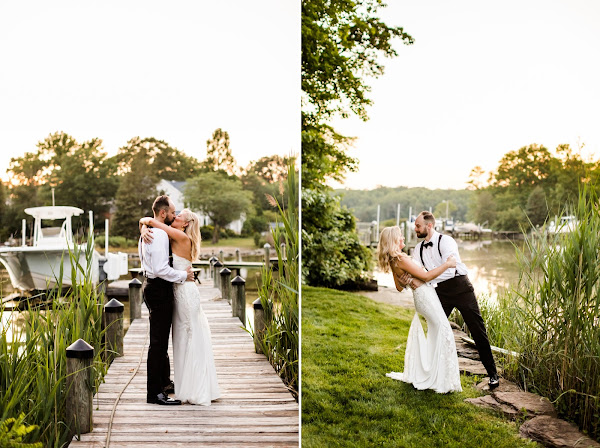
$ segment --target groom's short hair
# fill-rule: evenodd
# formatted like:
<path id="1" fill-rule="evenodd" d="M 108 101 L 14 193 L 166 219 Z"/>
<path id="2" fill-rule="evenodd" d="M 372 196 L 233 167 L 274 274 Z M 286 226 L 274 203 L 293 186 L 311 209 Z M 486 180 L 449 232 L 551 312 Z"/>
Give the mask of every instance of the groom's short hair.
<path id="1" fill-rule="evenodd" d="M 435 218 L 433 214 L 427 211 L 423 211 L 419 214 L 423 217 L 423 220 L 427 223 L 432 223 L 434 226 L 435 224 Z"/>
<path id="2" fill-rule="evenodd" d="M 161 210 L 167 210 L 168 212 L 170 205 L 170 200 L 169 196 L 165 195 L 161 195 L 156 198 L 152 206 L 152 209 L 155 215 L 159 214 Z"/>

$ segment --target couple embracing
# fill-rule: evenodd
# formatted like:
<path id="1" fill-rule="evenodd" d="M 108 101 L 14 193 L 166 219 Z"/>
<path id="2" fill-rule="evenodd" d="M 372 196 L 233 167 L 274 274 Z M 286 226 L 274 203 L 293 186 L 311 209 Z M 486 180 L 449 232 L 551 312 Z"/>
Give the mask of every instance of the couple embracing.
<path id="1" fill-rule="evenodd" d="M 150 314 L 150 343 L 147 362 L 147 402 L 163 405 L 180 405 L 183 401 L 192 404 L 208 405 L 220 396 L 217 379 L 208 321 L 200 305 L 200 294 L 195 282 L 191 267 L 193 262 L 200 255 L 200 223 L 197 215 L 186 208 L 176 215 L 174 205 L 167 195 L 157 197 L 152 207 L 155 218 L 140 218 L 140 228 L 142 235 L 139 245 L 139 254 L 145 279 L 143 297 Z M 168 343 L 171 326 L 173 336 L 174 382 L 170 381 L 170 365 L 168 353 Z M 173 393 L 178 398 L 174 399 L 168 396 Z"/>
<path id="2" fill-rule="evenodd" d="M 456 242 L 450 236 L 440 234 L 434 230 L 435 218 L 430 212 L 421 212 L 414 223 L 417 237 L 425 239 L 415 246 L 414 260 L 402 252 L 405 240 L 398 226 L 386 228 L 382 231 L 378 248 L 378 263 L 384 272 L 392 272 L 396 286 L 399 291 L 408 286 L 412 289 L 416 312 L 410 328 L 405 353 L 404 371 L 388 373 L 388 377 L 409 383 L 419 390 L 431 389 L 439 393 L 462 391 L 454 335 L 447 319 L 454 308 L 458 309 L 472 334 L 483 364 L 489 376 L 489 387 L 493 389 L 500 384 L 484 324 L 472 286 L 468 278 L 465 265 L 461 263 Z M 427 337 L 424 332 L 419 319 L 419 313 L 427 320 Z"/>

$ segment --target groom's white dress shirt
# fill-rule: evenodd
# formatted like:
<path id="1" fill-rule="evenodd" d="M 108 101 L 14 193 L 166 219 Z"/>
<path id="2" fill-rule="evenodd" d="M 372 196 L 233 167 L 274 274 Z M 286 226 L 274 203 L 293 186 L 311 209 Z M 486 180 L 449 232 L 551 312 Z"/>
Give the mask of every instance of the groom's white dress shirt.
<path id="1" fill-rule="evenodd" d="M 163 229 L 153 228 L 152 231 L 153 240 L 151 244 L 144 244 L 141 238 L 138 247 L 142 268 L 144 275 L 151 279 L 157 277 L 172 283 L 184 283 L 187 278 L 187 272 L 173 269 L 169 264 L 169 239 L 167 234 Z"/>
<path id="2" fill-rule="evenodd" d="M 467 275 L 468 271 L 464 263 L 461 262 L 456 241 L 451 237 L 447 235 L 443 235 L 440 241 L 440 234 L 434 230 L 433 235 L 429 241 L 434 245 L 423 249 L 423 259 L 421 259 L 421 246 L 425 240 L 418 243 L 413 252 L 413 259 L 426 268 L 426 269 L 431 270 L 443 264 L 451 255 L 455 257 L 457 262 L 456 268 L 450 268 L 445 271 L 439 276 L 429 282 L 428 285 L 433 285 L 451 278 L 455 277 L 456 273 L 459 275 Z"/>

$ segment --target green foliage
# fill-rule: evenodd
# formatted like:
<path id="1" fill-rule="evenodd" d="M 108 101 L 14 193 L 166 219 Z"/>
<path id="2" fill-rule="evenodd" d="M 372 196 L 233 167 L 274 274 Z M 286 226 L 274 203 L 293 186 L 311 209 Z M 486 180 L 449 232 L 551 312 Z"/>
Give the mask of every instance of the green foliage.
<path id="1" fill-rule="evenodd" d="M 213 244 L 218 242 L 220 229 L 240 217 L 240 215 L 248 210 L 251 203 L 251 193 L 243 190 L 241 182 L 236 178 L 220 172 L 205 172 L 187 181 L 184 193 L 186 205 L 195 210 L 200 210 L 210 218 L 214 226 L 212 238 Z"/>
<path id="2" fill-rule="evenodd" d="M 360 295 L 320 288 L 302 287 L 302 447 L 413 447 L 423 448 L 438 447 L 475 448 L 488 447 L 505 448 L 538 446 L 533 442 L 521 439 L 514 423 L 464 402 L 464 398 L 478 397 L 481 393 L 475 389 L 476 377 L 462 377 L 463 393 L 438 394 L 431 390 L 419 391 L 408 384 L 387 378 L 385 374 L 391 371 L 402 371 L 407 338 L 414 311 L 374 302 Z"/>
<path id="3" fill-rule="evenodd" d="M 299 264 L 298 209 L 294 199 L 297 195 L 297 186 L 294 163 L 290 160 L 288 167 L 287 183 L 288 187 L 287 207 L 283 208 L 275 198 L 274 201 L 279 213 L 278 222 L 282 223 L 284 227 L 276 226 L 271 231 L 274 242 L 285 242 L 285 255 L 279 243 L 274 245 L 277 253 L 277 273 L 264 266 L 261 273 L 262 283 L 258 292 L 265 314 L 265 332 L 259 340 L 262 351 L 267 357 L 292 394 L 298 399 L 299 387 L 298 381 L 299 375 Z"/>
<path id="4" fill-rule="evenodd" d="M 445 190 L 437 189 L 433 190 L 419 187 L 415 188 L 401 187 L 379 187 L 372 190 L 336 190 L 335 193 L 341 196 L 341 204 L 352 210 L 358 221 L 370 222 L 376 219 L 377 213 L 377 205 L 380 205 L 381 220 L 394 219 L 395 226 L 398 203 L 401 207 L 401 220 L 408 218 L 409 208 L 412 207 L 413 215 L 417 215 L 421 211 L 440 206 L 442 210 L 441 215 L 435 214 L 436 218 L 445 217 L 446 207 L 442 201 L 446 200 L 450 201 L 450 211 L 454 205 L 456 210 L 451 216 L 458 220 L 466 220 L 466 216 L 469 209 L 469 205 L 475 192 L 467 190 Z"/>
<path id="5" fill-rule="evenodd" d="M 554 402 L 560 416 L 574 422 L 596 440 L 600 439 L 600 329 L 598 322 L 600 310 L 600 213 L 597 194 L 592 189 L 584 188 L 580 193 L 575 213 L 578 223 L 574 231 L 550 236 L 537 231 L 525 237 L 525 250 L 516 249 L 521 272 L 519 283 L 513 290 L 500 297 L 498 305 L 484 316 L 492 344 L 521 353 L 518 358 L 508 358 L 503 362 L 504 375 Z"/>
<path id="6" fill-rule="evenodd" d="M 219 128 L 213 132 L 211 139 L 207 140 L 207 157 L 202 163 L 202 167 L 207 171 L 222 171 L 231 175 L 236 173 L 238 169 L 229 147 L 230 141 L 228 133 Z"/>
<path id="7" fill-rule="evenodd" d="M 110 247 L 119 248 L 132 248 L 138 246 L 138 239 L 128 239 L 124 237 L 118 236 L 109 236 L 109 243 Z M 99 236 L 95 237 L 94 241 L 97 248 L 105 248 L 105 238 L 104 234 Z"/>
<path id="8" fill-rule="evenodd" d="M 31 443 L 23 442 L 23 438 L 38 428 L 37 426 L 24 424 L 25 418 L 25 414 L 21 413 L 17 418 L 8 418 L 0 423 L 0 446 L 7 448 L 42 448 L 42 443 L 40 442 Z"/>
<path id="9" fill-rule="evenodd" d="M 12 321 L 3 320 L 0 330 L 0 421 L 25 414 L 25 420 L 37 425 L 24 439 L 42 441 L 45 446 L 65 446 L 70 440 L 70 435 L 65 423 L 66 381 L 66 348 L 80 338 L 87 342 L 95 348 L 94 360 L 90 369 L 91 385 L 96 391 L 108 367 L 102 360 L 104 331 L 102 327 L 102 308 L 105 296 L 99 296 L 91 280 L 90 262 L 92 255 L 91 242 L 86 248 L 87 266 L 78 265 L 79 255 L 78 250 L 64 262 L 71 263 L 74 277 L 78 271 L 83 276 L 80 282 L 75 281 L 66 295 L 61 294 L 62 272 L 57 273 L 58 288 L 48 292 L 47 299 L 51 304 L 47 312 L 33 308 L 23 312 L 13 311 L 24 324 L 18 328 L 10 328 Z M 0 313 L 5 312 L 0 304 Z"/>
<path id="10" fill-rule="evenodd" d="M 344 207 L 340 206 L 339 199 L 323 192 L 303 189 L 302 194 L 303 225 L 302 232 L 303 256 L 302 271 L 303 279 L 311 286 L 348 287 L 364 278 L 370 267 L 372 257 L 369 249 L 361 245 L 355 230 L 355 220 L 352 214 Z"/>
<path id="11" fill-rule="evenodd" d="M 10 210 L 4 223 L 12 233 L 21 229 L 21 219 L 26 217 L 23 210 L 28 207 L 52 204 L 51 188 L 55 187 L 55 200 L 57 205 L 70 205 L 93 211 L 96 217 L 108 211 L 111 200 L 114 196 L 118 185 L 118 179 L 116 175 L 116 166 L 113 160 L 108 158 L 102 147 L 102 140 L 96 138 L 79 144 L 74 138 L 63 132 L 55 132 L 37 144 L 38 151 L 34 153 L 25 153 L 22 157 L 12 158 L 8 172 L 15 187 L 10 190 Z"/>
<path id="12" fill-rule="evenodd" d="M 112 233 L 117 236 L 121 236 L 130 239 L 137 239 L 139 236 L 139 218 L 146 216 L 153 216 L 152 205 L 158 194 L 156 187 L 157 182 L 156 178 L 148 174 L 150 168 L 146 160 L 142 157 L 138 157 L 131 160 L 130 170 L 123 177 L 116 195 L 115 204 L 117 209 L 114 216 L 114 220 L 112 224 Z"/>
<path id="13" fill-rule="evenodd" d="M 137 176 L 152 178 L 155 184 L 161 179 L 180 181 L 185 180 L 198 174 L 200 168 L 200 164 L 196 158 L 189 157 L 182 152 L 172 147 L 164 141 L 152 137 L 146 138 L 134 137 L 127 142 L 127 144 L 119 149 L 117 155 L 113 158 L 118 167 L 120 175 L 136 170 L 143 170 Z"/>
<path id="14" fill-rule="evenodd" d="M 497 212 L 496 207 L 496 203 L 492 194 L 486 190 L 480 190 L 473 194 L 472 199 L 467 216 L 468 220 L 478 223 L 483 223 L 487 222 L 490 225 L 495 222 Z"/>
<path id="15" fill-rule="evenodd" d="M 509 231 L 519 230 L 526 221 L 526 217 L 522 209 L 518 206 L 514 206 L 503 210 L 498 211 L 496 215 L 496 220 L 494 224 L 495 228 L 500 230 Z"/>
<path id="16" fill-rule="evenodd" d="M 530 194 L 527 200 L 526 213 L 532 225 L 539 226 L 546 222 L 548 215 L 548 209 L 545 192 L 542 187 L 537 185 Z"/>

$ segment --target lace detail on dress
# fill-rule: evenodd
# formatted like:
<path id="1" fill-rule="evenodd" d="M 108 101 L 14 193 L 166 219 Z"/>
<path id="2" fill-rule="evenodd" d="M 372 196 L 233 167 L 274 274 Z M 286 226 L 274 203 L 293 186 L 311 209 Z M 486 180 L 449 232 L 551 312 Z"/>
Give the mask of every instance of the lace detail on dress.
<path id="1" fill-rule="evenodd" d="M 416 312 L 410 327 L 405 353 L 404 372 L 392 372 L 387 374 L 388 377 L 410 383 L 417 389 L 432 389 L 439 393 L 445 393 L 453 391 L 462 391 L 461 387 L 457 353 L 453 333 L 445 314 L 433 287 L 425 284 L 413 291 Z M 428 330 L 426 336 L 419 319 L 419 314 L 426 318 Z"/>

